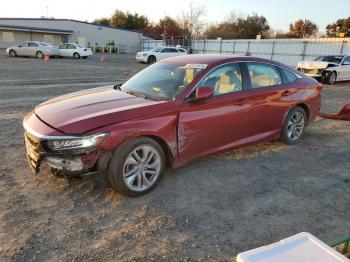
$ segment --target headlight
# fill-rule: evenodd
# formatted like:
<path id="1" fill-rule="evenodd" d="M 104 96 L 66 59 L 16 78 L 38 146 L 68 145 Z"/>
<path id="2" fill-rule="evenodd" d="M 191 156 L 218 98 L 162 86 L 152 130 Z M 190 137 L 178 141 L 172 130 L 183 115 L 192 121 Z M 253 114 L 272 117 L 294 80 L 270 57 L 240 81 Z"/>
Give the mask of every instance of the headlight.
<path id="1" fill-rule="evenodd" d="M 50 150 L 57 151 L 71 149 L 88 148 L 96 146 L 104 140 L 109 134 L 107 133 L 100 133 L 98 134 L 81 137 L 62 137 L 62 139 L 57 139 L 49 140 L 46 142 L 47 146 Z"/>

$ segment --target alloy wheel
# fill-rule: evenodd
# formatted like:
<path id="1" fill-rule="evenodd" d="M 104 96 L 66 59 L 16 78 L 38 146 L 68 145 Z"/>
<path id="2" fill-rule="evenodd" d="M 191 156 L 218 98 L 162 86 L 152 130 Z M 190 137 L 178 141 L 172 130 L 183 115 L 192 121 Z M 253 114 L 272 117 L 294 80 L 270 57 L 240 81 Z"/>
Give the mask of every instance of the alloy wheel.
<path id="1" fill-rule="evenodd" d="M 160 174 L 161 170 L 161 158 L 159 153 L 156 148 L 151 145 L 147 144 L 136 147 L 128 156 L 125 161 L 123 169 L 123 178 L 128 188 L 134 191 L 144 191 L 150 188 L 155 182 Z"/>
<path id="2" fill-rule="evenodd" d="M 288 122 L 287 129 L 287 134 L 290 139 L 294 141 L 298 139 L 301 135 L 303 132 L 305 125 L 305 119 L 304 115 L 300 112 L 297 111 L 291 116 Z"/>

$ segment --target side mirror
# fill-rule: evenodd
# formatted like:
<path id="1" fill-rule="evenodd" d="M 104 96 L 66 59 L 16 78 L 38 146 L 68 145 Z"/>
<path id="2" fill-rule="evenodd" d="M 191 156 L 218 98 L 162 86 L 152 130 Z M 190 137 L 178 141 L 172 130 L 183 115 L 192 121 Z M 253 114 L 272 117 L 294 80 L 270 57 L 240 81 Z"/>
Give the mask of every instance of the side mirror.
<path id="1" fill-rule="evenodd" d="M 203 101 L 213 96 L 214 94 L 214 88 L 210 87 L 201 87 L 196 89 L 196 93 L 195 95 L 196 101 Z"/>

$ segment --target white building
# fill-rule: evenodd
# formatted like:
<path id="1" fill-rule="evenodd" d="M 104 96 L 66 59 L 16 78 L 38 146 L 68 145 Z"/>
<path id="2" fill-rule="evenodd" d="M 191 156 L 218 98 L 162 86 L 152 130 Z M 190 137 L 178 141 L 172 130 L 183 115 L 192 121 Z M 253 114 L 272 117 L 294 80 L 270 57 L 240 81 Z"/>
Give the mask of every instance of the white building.
<path id="1" fill-rule="evenodd" d="M 119 47 L 121 52 L 130 53 L 135 53 L 141 49 L 142 33 L 132 30 L 99 25 L 81 21 L 68 19 L 40 18 L 0 18 L 0 48 L 6 48 L 25 41 L 43 41 L 55 44 L 57 45 L 63 42 L 77 42 L 87 46 L 96 46 L 103 47 L 114 41 L 116 47 Z"/>

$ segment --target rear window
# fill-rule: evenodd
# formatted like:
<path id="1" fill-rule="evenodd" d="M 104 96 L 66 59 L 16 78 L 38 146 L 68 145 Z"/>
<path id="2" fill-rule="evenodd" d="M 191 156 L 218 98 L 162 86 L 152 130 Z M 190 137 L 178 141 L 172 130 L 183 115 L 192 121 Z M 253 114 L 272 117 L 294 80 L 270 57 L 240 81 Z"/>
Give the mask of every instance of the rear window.
<path id="1" fill-rule="evenodd" d="M 281 68 L 280 69 L 284 77 L 284 83 L 291 83 L 295 82 L 298 78 L 295 73 L 293 73 L 288 70 Z"/>
<path id="2" fill-rule="evenodd" d="M 186 50 L 182 49 L 178 49 L 178 51 L 182 52 L 186 52 Z"/>

